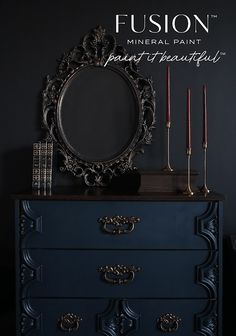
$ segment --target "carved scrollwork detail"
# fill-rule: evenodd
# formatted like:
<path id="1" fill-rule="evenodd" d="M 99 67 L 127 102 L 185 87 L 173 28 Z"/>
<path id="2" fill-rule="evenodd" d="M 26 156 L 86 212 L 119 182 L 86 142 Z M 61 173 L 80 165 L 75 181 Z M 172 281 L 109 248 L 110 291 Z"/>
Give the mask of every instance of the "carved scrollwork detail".
<path id="1" fill-rule="evenodd" d="M 116 265 L 112 266 L 107 266 L 99 267 L 97 272 L 101 272 L 103 280 L 108 283 L 113 284 L 127 284 L 133 282 L 135 278 L 135 273 L 140 271 L 142 269 L 139 267 L 133 266 Z"/>
<path id="2" fill-rule="evenodd" d="M 56 144 L 62 159 L 61 171 L 69 171 L 76 177 L 82 177 L 88 186 L 107 186 L 113 177 L 135 169 L 133 159 L 136 154 L 143 152 L 143 146 L 151 143 L 152 137 L 152 130 L 155 124 L 155 93 L 150 79 L 146 79 L 140 74 L 134 61 L 116 59 L 117 56 L 124 56 L 127 54 L 124 48 L 117 45 L 114 37 L 106 33 L 105 29 L 100 26 L 90 31 L 83 39 L 82 43 L 63 55 L 59 63 L 56 75 L 52 77 L 47 76 L 46 82 L 46 86 L 43 92 L 43 123 L 50 137 Z M 114 68 L 118 72 L 122 73 L 132 87 L 138 101 L 140 113 L 137 132 L 129 146 L 121 153 L 116 157 L 105 161 L 93 162 L 86 161 L 71 151 L 64 141 L 57 125 L 57 108 L 60 95 L 67 81 L 78 71 L 87 66 L 97 66 L 104 67 L 111 53 L 115 57 L 114 64 Z"/>
<path id="3" fill-rule="evenodd" d="M 35 214 L 32 210 L 28 201 L 23 201 L 21 202 L 20 211 L 20 231 L 22 247 L 23 247 L 25 240 L 30 234 L 34 232 L 38 232 L 41 233 L 42 231 L 42 217 Z"/>
<path id="4" fill-rule="evenodd" d="M 116 48 L 116 43 L 115 38 L 111 35 L 107 34 L 105 29 L 100 26 L 98 26 L 98 27 L 91 31 L 91 33 L 86 35 L 83 40 L 83 48 L 87 51 L 88 59 L 92 64 L 103 66 L 106 62 L 111 53 L 114 52 L 115 46 Z"/>
<path id="5" fill-rule="evenodd" d="M 108 307 L 106 311 L 102 313 L 97 315 L 98 325 L 98 331 L 104 335 L 111 336 L 120 336 L 122 335 L 127 336 L 138 330 L 139 326 L 140 315 L 132 311 L 128 304 L 128 301 L 124 299 L 122 300 L 118 299 L 116 300 L 111 300 Z"/>
<path id="6" fill-rule="evenodd" d="M 203 215 L 196 217 L 196 225 L 197 235 L 198 235 L 204 238 L 208 245 L 208 248 L 214 250 L 218 248 L 218 217 L 219 217 L 218 212 L 218 206 L 219 208 L 218 202 L 211 202 L 209 205 L 207 210 Z"/>
<path id="7" fill-rule="evenodd" d="M 35 277 L 35 270 L 31 268 L 24 264 L 22 264 L 21 267 L 21 284 L 24 285 L 28 283 L 30 281 L 34 279 L 35 279 L 36 275 Z"/>
<path id="8" fill-rule="evenodd" d="M 26 296 L 27 290 L 28 288 L 33 281 L 41 281 L 42 277 L 42 267 L 41 265 L 37 265 L 33 259 L 31 257 L 30 252 L 28 249 L 24 249 L 22 252 L 21 262 L 20 267 L 20 273 L 21 289 L 22 297 Z"/>
<path id="9" fill-rule="evenodd" d="M 177 316 L 171 313 L 165 313 L 167 314 L 162 314 L 157 321 L 158 327 L 160 330 L 161 331 L 166 333 L 169 332 L 175 332 L 179 329 L 179 325 L 181 321 L 181 319 Z"/>
<path id="10" fill-rule="evenodd" d="M 110 217 L 106 216 L 101 218 L 100 219 L 99 217 L 98 222 L 102 224 L 102 230 L 107 233 L 117 235 L 130 233 L 134 230 L 135 224 L 140 222 L 140 218 L 139 217 L 131 216 L 114 216 Z"/>
<path id="11" fill-rule="evenodd" d="M 218 334 L 218 325 L 217 320 L 218 322 L 217 305 L 217 301 L 215 300 L 210 300 L 207 305 L 206 309 L 202 312 L 200 314 L 196 314 L 195 319 L 196 328 L 196 332 L 204 336 L 217 336 Z"/>
<path id="12" fill-rule="evenodd" d="M 71 313 L 66 313 L 61 316 L 58 321 L 58 326 L 60 330 L 70 332 L 74 331 L 78 331 L 80 326 L 80 322 L 82 321 L 82 318 L 79 316 L 75 314 Z"/>
<path id="13" fill-rule="evenodd" d="M 37 313 L 32 307 L 29 300 L 23 300 L 22 305 L 20 321 L 20 332 L 22 336 L 28 335 L 35 330 L 40 330 L 41 318 L 41 314 Z"/>
<path id="14" fill-rule="evenodd" d="M 207 260 L 202 264 L 197 266 L 196 268 L 196 272 L 197 284 L 201 285 L 202 286 L 207 290 L 209 297 L 210 298 L 215 298 L 217 297 L 219 278 L 218 280 L 219 274 L 219 267 L 218 256 L 218 252 L 214 252 L 210 251 Z"/>

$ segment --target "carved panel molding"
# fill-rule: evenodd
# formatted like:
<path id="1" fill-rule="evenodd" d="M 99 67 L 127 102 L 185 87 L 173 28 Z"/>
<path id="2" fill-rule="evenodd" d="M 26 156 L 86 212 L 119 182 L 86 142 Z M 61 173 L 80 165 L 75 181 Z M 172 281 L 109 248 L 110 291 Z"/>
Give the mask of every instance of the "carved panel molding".
<path id="1" fill-rule="evenodd" d="M 207 211 L 203 214 L 200 216 L 196 217 L 196 234 L 200 236 L 207 242 L 208 248 L 213 249 L 213 250 L 218 248 L 218 205 L 219 207 L 218 202 L 211 202 L 208 207 Z"/>
<path id="2" fill-rule="evenodd" d="M 214 252 L 210 251 L 209 252 L 207 259 L 203 264 L 196 266 L 196 272 L 197 284 L 198 284 L 202 286 L 207 290 L 209 297 L 210 298 L 216 298 L 218 293 L 219 274 L 218 270 L 219 266 L 218 257 L 218 252 Z"/>
<path id="3" fill-rule="evenodd" d="M 106 311 L 102 313 L 97 315 L 97 320 L 98 324 L 97 331 L 104 335 L 109 336 L 127 336 L 133 334 L 133 332 L 138 330 L 139 326 L 139 322 L 140 316 L 136 312 L 132 311 L 128 304 L 128 300 L 123 299 L 110 300 L 109 306 Z"/>
<path id="4" fill-rule="evenodd" d="M 28 287 L 35 281 L 41 281 L 42 277 L 42 265 L 37 265 L 35 261 L 31 258 L 30 251 L 31 250 L 24 249 L 22 252 L 20 267 L 20 273 L 21 289 L 21 293 L 22 297 L 25 297 Z"/>
<path id="5" fill-rule="evenodd" d="M 38 330 L 40 330 L 41 324 L 41 314 L 37 313 L 32 307 L 29 300 L 24 300 L 22 303 L 21 313 L 20 324 L 20 331 L 22 336 L 30 335 L 33 331 Z"/>
<path id="6" fill-rule="evenodd" d="M 218 318 L 217 309 L 218 311 L 217 301 L 213 300 L 210 300 L 207 305 L 206 309 L 202 312 L 200 314 L 196 314 L 195 319 L 196 328 L 196 332 L 203 336 L 217 336 L 218 334 L 218 324 L 217 322 Z"/>
<path id="7" fill-rule="evenodd" d="M 22 201 L 20 207 L 20 229 L 21 243 L 22 247 L 24 247 L 26 239 L 34 232 L 42 233 L 42 217 L 35 214 L 31 208 L 29 202 L 27 201 Z"/>

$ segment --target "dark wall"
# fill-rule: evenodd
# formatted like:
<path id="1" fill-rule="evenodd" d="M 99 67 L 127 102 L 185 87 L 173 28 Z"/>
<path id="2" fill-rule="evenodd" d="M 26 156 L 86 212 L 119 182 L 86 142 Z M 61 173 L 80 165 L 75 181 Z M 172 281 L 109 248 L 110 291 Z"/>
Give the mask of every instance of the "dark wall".
<path id="1" fill-rule="evenodd" d="M 124 45 L 127 38 L 137 38 L 136 34 L 129 34 L 123 26 L 120 34 L 115 34 L 115 14 L 120 13 L 137 14 L 135 15 L 156 13 L 173 15 L 178 13 L 195 14 L 215 14 L 219 17 L 212 21 L 210 33 L 208 35 L 201 31 L 202 44 L 196 47 L 197 50 L 206 50 L 210 53 L 220 50 L 227 53 L 220 62 L 213 64 L 203 64 L 199 67 L 193 64 L 183 63 L 171 63 L 172 87 L 172 124 L 171 143 L 172 163 L 175 168 L 185 168 L 186 164 L 185 149 L 185 123 L 186 87 L 192 87 L 193 166 L 197 170 L 201 171 L 202 163 L 201 136 L 202 86 L 205 82 L 208 86 L 209 126 L 209 186 L 214 190 L 226 195 L 225 210 L 225 236 L 235 232 L 236 216 L 234 204 L 236 194 L 234 172 L 236 165 L 236 152 L 235 129 L 236 125 L 235 98 L 236 81 L 235 76 L 235 58 L 236 54 L 235 39 L 236 22 L 234 1 L 200 1 L 196 2 L 160 0 L 130 1 L 82 1 L 78 0 L 32 1 L 2 1 L 0 3 L 1 44 L 0 99 L 1 103 L 0 120 L 0 161 L 1 232 L 0 236 L 1 262 L 5 280 L 9 274 L 13 283 L 13 240 L 12 207 L 9 195 L 24 190 L 30 189 L 31 179 L 32 143 L 41 137 L 41 92 L 45 75 L 54 74 L 57 60 L 63 52 L 78 44 L 82 36 L 99 23 L 116 36 L 119 43 Z M 142 62 L 139 67 L 145 75 L 152 77 L 157 94 L 157 126 L 153 133 L 154 139 L 153 144 L 146 148 L 145 155 L 137 159 L 137 166 L 143 169 L 159 169 L 163 166 L 164 156 L 165 75 L 166 64 Z M 167 46 L 166 50 L 171 53 L 185 53 L 193 50 L 189 46 L 175 47 Z M 149 51 L 157 48 L 131 46 L 126 48 L 132 54 L 144 49 Z M 6 302 L 12 297 L 12 286 L 5 285 Z M 172 39 L 176 35 L 159 33 L 157 39 Z M 183 39 L 196 38 L 193 33 L 181 35 Z M 143 34 L 138 38 L 146 38 L 147 34 Z"/>

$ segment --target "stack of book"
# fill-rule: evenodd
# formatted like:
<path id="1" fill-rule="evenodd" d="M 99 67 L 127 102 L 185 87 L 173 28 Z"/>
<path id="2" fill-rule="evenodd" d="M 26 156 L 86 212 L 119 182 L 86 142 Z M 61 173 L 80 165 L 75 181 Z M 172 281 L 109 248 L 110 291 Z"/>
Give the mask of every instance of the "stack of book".
<path id="1" fill-rule="evenodd" d="M 53 155 L 53 142 L 45 141 L 46 142 L 38 141 L 40 142 L 33 143 L 33 156 L 32 179 L 32 189 L 38 191 L 42 190 L 45 191 L 50 191 L 52 186 L 52 177 Z"/>

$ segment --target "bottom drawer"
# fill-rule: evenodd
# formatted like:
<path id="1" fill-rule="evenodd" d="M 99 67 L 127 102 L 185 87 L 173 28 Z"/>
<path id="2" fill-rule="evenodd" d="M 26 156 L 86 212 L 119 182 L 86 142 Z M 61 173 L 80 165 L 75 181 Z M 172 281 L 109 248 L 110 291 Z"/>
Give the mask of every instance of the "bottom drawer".
<path id="1" fill-rule="evenodd" d="M 110 336 L 132 335 L 141 336 L 151 336 L 162 335 L 169 332 L 180 336 L 215 335 L 220 335 L 217 318 L 218 314 L 217 301 L 213 300 L 189 299 L 168 300 L 160 299 L 156 300 L 152 299 L 78 299 L 35 299 L 22 300 L 21 304 L 17 330 L 17 335 L 47 336 L 54 336 L 65 335 L 68 331 L 72 335 L 91 336 L 95 336 L 99 334 Z"/>

